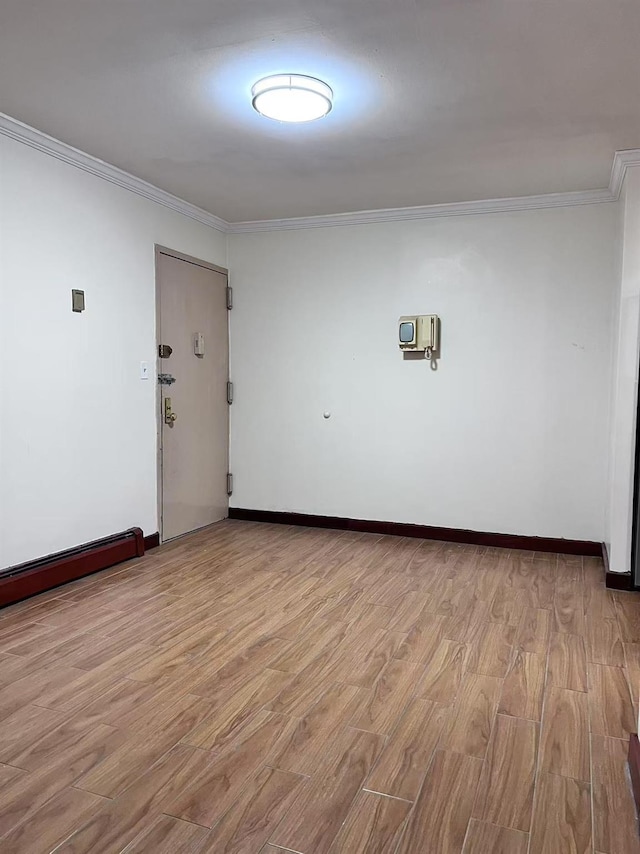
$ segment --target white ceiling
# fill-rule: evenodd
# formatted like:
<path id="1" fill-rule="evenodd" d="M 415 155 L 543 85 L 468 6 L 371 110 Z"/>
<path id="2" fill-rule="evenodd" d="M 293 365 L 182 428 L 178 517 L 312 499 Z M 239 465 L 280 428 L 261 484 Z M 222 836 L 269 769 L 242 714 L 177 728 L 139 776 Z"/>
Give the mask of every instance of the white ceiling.
<path id="1" fill-rule="evenodd" d="M 640 147 L 640 0 L 0 0 L 0 110 L 230 221 L 301 216 L 606 187 L 614 150 Z M 279 125 L 257 115 L 250 106 L 250 87 L 259 77 L 278 72 L 308 73 L 326 80 L 335 91 L 334 110 L 327 118 L 304 126 Z"/>

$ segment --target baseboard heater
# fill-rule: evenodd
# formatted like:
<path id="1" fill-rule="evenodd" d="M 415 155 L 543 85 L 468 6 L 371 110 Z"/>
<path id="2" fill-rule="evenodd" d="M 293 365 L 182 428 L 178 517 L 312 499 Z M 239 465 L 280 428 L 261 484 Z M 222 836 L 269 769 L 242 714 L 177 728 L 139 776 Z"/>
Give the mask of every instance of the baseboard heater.
<path id="1" fill-rule="evenodd" d="M 8 605 L 76 579 L 115 565 L 145 553 L 145 540 L 141 528 L 133 528 L 123 532 L 0 571 L 0 607 Z"/>

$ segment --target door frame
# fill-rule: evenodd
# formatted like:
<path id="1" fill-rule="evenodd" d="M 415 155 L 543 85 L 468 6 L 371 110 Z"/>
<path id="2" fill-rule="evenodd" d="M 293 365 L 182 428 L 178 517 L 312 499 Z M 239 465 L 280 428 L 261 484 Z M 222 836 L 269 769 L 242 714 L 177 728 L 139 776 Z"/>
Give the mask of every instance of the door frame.
<path id="1" fill-rule="evenodd" d="M 159 244 L 154 244 L 155 309 L 155 344 L 156 376 L 155 399 L 156 424 L 157 519 L 160 543 L 164 543 L 163 532 L 163 494 L 162 437 L 163 422 L 162 417 L 162 405 L 160 385 L 157 379 L 158 375 L 161 371 L 161 361 L 159 354 L 161 323 L 161 316 L 158 269 L 160 256 L 165 255 L 224 275 L 229 286 L 229 273 L 228 269 Z M 227 312 L 228 346 L 230 352 L 230 311 Z"/>

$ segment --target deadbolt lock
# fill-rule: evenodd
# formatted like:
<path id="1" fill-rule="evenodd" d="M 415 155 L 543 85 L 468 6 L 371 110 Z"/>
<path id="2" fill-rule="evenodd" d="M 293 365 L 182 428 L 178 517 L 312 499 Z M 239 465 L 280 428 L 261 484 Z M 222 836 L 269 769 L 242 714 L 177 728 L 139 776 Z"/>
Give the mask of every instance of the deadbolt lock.
<path id="1" fill-rule="evenodd" d="M 172 427 L 174 423 L 177 419 L 177 415 L 173 412 L 171 398 L 167 396 L 164 400 L 164 419 L 165 423 Z"/>

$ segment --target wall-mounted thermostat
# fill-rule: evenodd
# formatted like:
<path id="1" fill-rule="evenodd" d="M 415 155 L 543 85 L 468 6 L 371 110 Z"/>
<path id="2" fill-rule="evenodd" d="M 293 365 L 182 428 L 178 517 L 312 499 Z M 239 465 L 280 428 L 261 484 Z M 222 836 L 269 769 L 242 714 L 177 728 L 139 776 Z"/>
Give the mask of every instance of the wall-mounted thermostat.
<path id="1" fill-rule="evenodd" d="M 439 319 L 437 315 L 423 315 L 421 316 L 404 316 L 399 319 L 399 346 L 402 350 L 411 351 L 424 351 L 428 358 L 432 358 L 433 352 L 439 350 Z"/>

